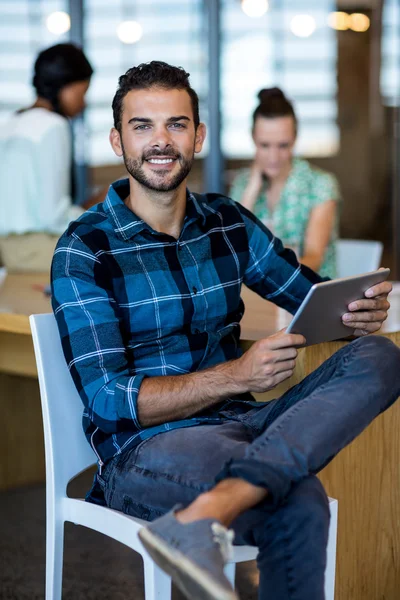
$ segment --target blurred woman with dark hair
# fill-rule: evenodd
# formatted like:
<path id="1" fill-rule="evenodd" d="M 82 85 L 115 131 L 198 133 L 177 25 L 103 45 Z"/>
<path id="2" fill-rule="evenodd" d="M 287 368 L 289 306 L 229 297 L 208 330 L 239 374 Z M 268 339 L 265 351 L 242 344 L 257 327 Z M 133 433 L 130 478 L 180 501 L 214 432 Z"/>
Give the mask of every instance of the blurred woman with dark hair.
<path id="1" fill-rule="evenodd" d="M 234 181 L 230 195 L 254 213 L 287 247 L 291 247 L 297 254 L 299 261 L 317 271 L 323 276 L 336 277 L 336 266 L 335 243 L 338 233 L 338 204 L 340 200 L 340 193 L 337 180 L 333 175 L 314 166 L 305 160 L 293 157 L 293 150 L 297 133 L 297 120 L 292 104 L 279 88 L 262 89 L 258 95 L 260 102 L 253 114 L 252 135 L 256 149 L 255 157 L 251 169 L 240 172 Z"/>
<path id="2" fill-rule="evenodd" d="M 18 111 L 0 130 L 0 253 L 3 264 L 10 270 L 48 270 L 58 235 L 64 230 L 70 221 L 76 219 L 94 200 L 89 200 L 83 208 L 72 204 L 72 147 L 71 130 L 68 119 L 77 116 L 85 107 L 84 99 L 94 71 L 82 50 L 72 44 L 58 44 L 41 52 L 35 61 L 33 83 L 37 96 L 32 106 Z"/>

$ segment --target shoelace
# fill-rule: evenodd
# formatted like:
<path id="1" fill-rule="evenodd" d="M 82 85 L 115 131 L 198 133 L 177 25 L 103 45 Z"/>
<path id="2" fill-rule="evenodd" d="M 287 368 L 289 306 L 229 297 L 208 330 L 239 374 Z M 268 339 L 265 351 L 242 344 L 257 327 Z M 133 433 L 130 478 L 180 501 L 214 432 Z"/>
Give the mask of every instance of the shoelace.
<path id="1" fill-rule="evenodd" d="M 215 522 L 211 524 L 213 539 L 219 546 L 225 563 L 232 559 L 233 555 L 233 546 L 234 532 L 233 530 L 229 530 L 219 523 Z"/>

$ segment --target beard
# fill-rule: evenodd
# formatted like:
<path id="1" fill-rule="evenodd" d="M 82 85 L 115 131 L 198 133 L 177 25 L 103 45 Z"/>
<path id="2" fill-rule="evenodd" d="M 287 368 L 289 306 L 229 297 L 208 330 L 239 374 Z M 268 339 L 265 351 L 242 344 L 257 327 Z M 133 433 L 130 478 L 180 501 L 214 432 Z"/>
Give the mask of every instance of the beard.
<path id="1" fill-rule="evenodd" d="M 161 192 L 168 192 L 177 189 L 189 174 L 191 170 L 194 159 L 194 148 L 192 158 L 186 158 L 172 149 L 160 151 L 154 149 L 143 154 L 141 158 L 133 159 L 127 155 L 122 145 L 123 157 L 125 166 L 129 174 L 140 184 L 150 190 Z M 145 173 L 143 166 L 148 157 L 158 157 L 156 156 L 169 157 L 178 161 L 180 168 L 176 174 L 169 178 L 170 172 L 168 169 L 159 169 L 152 176 Z"/>

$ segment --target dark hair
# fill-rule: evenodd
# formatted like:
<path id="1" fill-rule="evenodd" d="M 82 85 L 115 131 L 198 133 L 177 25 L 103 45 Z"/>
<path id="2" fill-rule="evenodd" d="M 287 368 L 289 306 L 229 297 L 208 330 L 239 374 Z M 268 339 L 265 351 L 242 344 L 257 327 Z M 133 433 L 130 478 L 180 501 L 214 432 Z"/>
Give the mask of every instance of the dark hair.
<path id="1" fill-rule="evenodd" d="M 34 67 L 33 85 L 37 92 L 38 96 L 46 99 L 51 102 L 53 109 L 62 115 L 59 103 L 59 92 L 65 86 L 71 83 L 88 80 L 93 75 L 93 70 L 89 62 L 81 49 L 74 45 L 69 43 L 58 44 L 43 51 L 38 55 Z"/>
<path id="2" fill-rule="evenodd" d="M 169 90 L 174 89 L 186 90 L 190 97 L 192 106 L 195 130 L 200 123 L 199 112 L 199 102 L 197 94 L 190 84 L 189 79 L 190 74 L 185 71 L 182 67 L 175 67 L 161 61 L 152 61 L 131 68 L 123 75 L 119 79 L 118 88 L 114 97 L 112 104 L 114 123 L 114 127 L 121 133 L 122 110 L 123 100 L 127 93 L 135 89 L 147 89 L 152 87 L 156 87 Z"/>
<path id="3" fill-rule="evenodd" d="M 297 131 L 297 118 L 292 104 L 286 97 L 282 91 L 276 87 L 271 88 L 266 88 L 259 91 L 258 96 L 260 102 L 253 114 L 253 128 L 254 128 L 257 117 L 271 118 L 270 119 L 281 117 L 290 116 L 294 119 L 295 131 Z"/>

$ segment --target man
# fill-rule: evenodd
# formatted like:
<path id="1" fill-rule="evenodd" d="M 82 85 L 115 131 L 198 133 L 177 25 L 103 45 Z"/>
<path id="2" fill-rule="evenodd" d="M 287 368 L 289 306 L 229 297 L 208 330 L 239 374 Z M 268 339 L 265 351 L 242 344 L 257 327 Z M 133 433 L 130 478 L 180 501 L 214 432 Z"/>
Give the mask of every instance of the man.
<path id="1" fill-rule="evenodd" d="M 175 580 L 189 599 L 232 599 L 237 597 L 222 572 L 232 536 L 225 527 L 232 527 L 236 544 L 253 544 L 259 547 L 260 599 L 323 599 L 329 513 L 327 497 L 315 474 L 397 398 L 400 392 L 399 351 L 387 338 L 363 335 L 377 331 L 387 315 L 390 283 L 376 285 L 361 299 L 351 305 L 343 320 L 359 338 L 340 350 L 304 381 L 270 403 L 255 403 L 250 393 L 270 390 L 293 373 L 298 347 L 305 343 L 303 336 L 281 332 L 255 343 L 243 356 L 238 347 L 243 304 L 239 296 L 243 282 L 264 297 L 294 313 L 313 283 L 322 280 L 312 270 L 298 264 L 294 253 L 286 249 L 247 209 L 218 194 L 192 195 L 185 187 L 195 153 L 201 152 L 206 128 L 199 120 L 198 99 L 184 71 L 159 61 L 134 67 L 121 77 L 113 103 L 114 125 L 109 138 L 116 155 L 123 156 L 129 179 L 113 183 L 104 203 L 92 209 L 71 225 L 59 241 L 52 267 L 53 306 L 69 367 L 84 404 L 83 425 L 100 467 L 88 499 L 154 522 L 141 531 L 141 539 L 154 558 Z"/>

